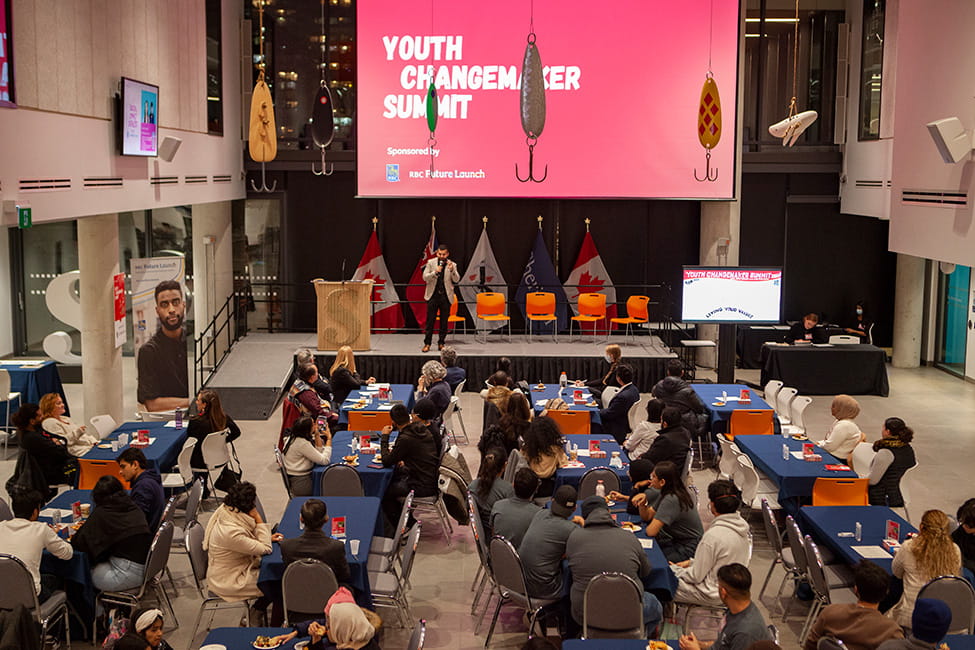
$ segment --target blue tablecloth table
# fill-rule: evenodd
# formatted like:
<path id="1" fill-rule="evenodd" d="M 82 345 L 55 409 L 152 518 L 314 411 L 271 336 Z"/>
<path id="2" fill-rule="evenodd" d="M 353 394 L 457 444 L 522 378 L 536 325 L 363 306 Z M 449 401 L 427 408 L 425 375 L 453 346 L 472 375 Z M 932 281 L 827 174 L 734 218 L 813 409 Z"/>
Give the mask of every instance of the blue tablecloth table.
<path id="1" fill-rule="evenodd" d="M 569 639 L 563 641 L 561 646 L 563 650 L 585 650 L 589 649 L 608 650 L 646 650 L 647 644 L 647 640 L 627 639 Z M 668 645 L 674 650 L 679 650 L 679 644 L 677 640 L 667 640 Z M 227 650 L 232 650 L 229 646 Z M 955 650 L 953 645 L 951 650 Z"/>
<path id="2" fill-rule="evenodd" d="M 573 390 L 582 390 L 584 394 L 591 395 L 587 387 L 579 388 L 570 385 L 565 390 L 560 390 L 559 384 L 544 384 L 544 389 L 537 389 L 537 385 L 532 385 L 530 393 L 526 396 L 530 401 L 536 416 L 544 410 L 544 405 L 538 403 L 542 400 L 546 401 L 560 396 L 571 411 L 589 411 L 592 425 L 601 424 L 601 418 L 599 414 L 600 405 L 597 400 L 597 406 L 589 406 L 585 404 L 576 405 L 573 401 Z"/>
<path id="3" fill-rule="evenodd" d="M 951 650 L 975 650 L 975 635 L 948 635 L 944 640 Z"/>
<path id="4" fill-rule="evenodd" d="M 822 455 L 823 460 L 818 462 L 807 461 L 793 456 L 791 452 L 801 452 L 804 444 L 810 442 L 796 440 L 790 437 L 785 438 L 780 435 L 749 435 L 735 437 L 735 443 L 741 451 L 749 456 L 757 469 L 778 485 L 780 489 L 779 496 L 780 501 L 810 497 L 817 478 L 859 478 L 853 470 L 845 471 L 827 470 L 826 464 L 844 464 L 844 461 L 837 459 L 819 447 L 814 447 L 816 453 Z M 790 456 L 788 460 L 783 458 L 782 444 L 789 446 Z"/>
<path id="5" fill-rule="evenodd" d="M 390 399 L 382 402 L 376 398 L 375 391 L 368 391 L 365 387 L 359 390 L 353 390 L 341 406 L 338 423 L 348 425 L 348 414 L 350 410 L 368 413 L 384 412 L 388 413 L 391 402 L 401 401 L 411 411 L 414 403 L 414 387 L 409 384 L 390 384 Z M 364 408 L 351 408 L 361 397 L 365 397 L 369 400 Z"/>
<path id="6" fill-rule="evenodd" d="M 64 589 L 71 605 L 85 627 L 85 635 L 89 633 L 88 627 L 93 617 L 95 602 L 95 589 L 91 580 L 91 567 L 86 553 L 76 551 L 69 560 L 61 560 L 45 550 L 42 554 L 40 572 L 57 576 L 65 581 Z M 67 490 L 50 501 L 45 507 L 70 510 L 73 503 L 78 501 L 84 504 L 92 504 L 90 490 Z M 50 523 L 51 517 L 39 517 L 39 521 Z M 62 518 L 62 523 L 71 523 L 72 518 Z"/>
<path id="7" fill-rule="evenodd" d="M 692 388 L 703 401 L 708 417 L 709 429 L 714 436 L 728 431 L 732 414 L 736 409 L 763 410 L 772 408 L 754 390 L 740 384 L 691 384 Z M 730 398 L 739 396 L 742 389 L 747 389 L 751 398 L 751 402 L 745 403 L 730 399 L 722 406 L 715 405 L 724 392 Z M 780 431 L 778 420 L 774 418 L 775 431 Z"/>
<path id="8" fill-rule="evenodd" d="M 212 644 L 217 644 L 225 646 L 226 650 L 253 650 L 253 643 L 258 636 L 272 637 L 290 633 L 292 628 L 253 627 L 225 627 L 211 630 L 203 642 L 202 647 Z M 279 650 L 292 650 L 303 637 L 297 637 L 277 648 Z"/>
<path id="9" fill-rule="evenodd" d="M 138 431 L 144 429 L 148 430 L 150 438 L 156 438 L 153 443 L 142 449 L 151 467 L 162 473 L 172 469 L 187 437 L 187 429 L 185 425 L 181 428 L 167 427 L 164 421 L 149 421 L 147 422 L 125 422 L 118 427 L 101 442 L 110 443 L 118 438 L 119 433 L 127 433 L 131 442 L 136 436 Z M 103 449 L 96 446 L 79 458 L 93 460 L 114 460 L 127 447 L 120 447 L 117 452 L 110 449 Z"/>
<path id="10" fill-rule="evenodd" d="M 554 489 L 566 484 L 578 488 L 580 482 L 585 473 L 591 469 L 599 467 L 605 467 L 615 471 L 621 482 L 621 492 L 627 493 L 631 490 L 632 486 L 628 473 L 629 467 L 629 460 L 625 450 L 610 436 L 584 436 L 576 435 L 571 437 L 570 442 L 578 445 L 580 450 L 588 450 L 590 441 L 597 439 L 600 443 L 600 449 L 608 454 L 605 458 L 592 458 L 580 455 L 577 460 L 583 463 L 585 467 L 563 467 L 556 470 Z M 613 451 L 620 451 L 621 458 L 624 464 L 622 468 L 614 468 L 609 466 Z"/>
<path id="11" fill-rule="evenodd" d="M 393 476 L 393 468 L 376 468 L 368 466 L 374 462 L 375 456 L 359 454 L 359 465 L 356 469 L 362 482 L 364 496 L 383 498 Z M 352 447 L 353 433 L 349 431 L 343 431 L 333 434 L 333 442 L 332 463 L 342 462 L 342 457 L 354 453 Z M 326 466 L 316 466 L 312 471 L 313 495 L 320 496 L 320 482 Z M 372 446 L 379 447 L 380 432 L 358 432 L 370 435 Z M 395 441 L 396 437 L 394 433 L 391 437 L 391 441 Z"/>
<path id="12" fill-rule="evenodd" d="M 56 363 L 52 360 L 2 360 L 0 364 L 0 369 L 4 369 L 9 373 L 11 382 L 11 392 L 17 392 L 21 393 L 20 404 L 31 403 L 38 404 L 41 397 L 49 393 L 56 393 L 60 395 L 64 404 L 66 415 L 70 415 L 68 408 L 68 402 L 65 394 Z M 0 419 L 6 427 L 6 408 L 0 414 Z M 15 411 L 18 405 L 15 399 L 11 413 Z"/>
<path id="13" fill-rule="evenodd" d="M 902 543 L 908 533 L 917 532 L 917 529 L 886 506 L 807 506 L 800 509 L 801 518 L 800 523 L 805 533 L 810 534 L 817 543 L 825 544 L 840 558 L 849 565 L 856 565 L 863 557 L 852 547 L 857 546 L 880 546 L 885 536 L 887 520 L 894 520 L 900 524 L 900 542 Z M 884 558 L 870 559 L 890 573 L 893 556 Z M 854 532 L 856 523 L 860 521 L 862 533 L 859 543 L 853 536 L 838 536 L 842 532 Z"/>

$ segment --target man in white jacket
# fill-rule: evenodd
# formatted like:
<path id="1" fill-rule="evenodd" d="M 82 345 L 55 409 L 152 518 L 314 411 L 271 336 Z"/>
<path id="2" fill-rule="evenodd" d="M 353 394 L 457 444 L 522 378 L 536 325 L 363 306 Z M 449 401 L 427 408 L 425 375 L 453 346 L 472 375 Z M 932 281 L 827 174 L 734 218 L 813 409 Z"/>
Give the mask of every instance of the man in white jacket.
<path id="1" fill-rule="evenodd" d="M 737 512 L 740 505 L 739 493 L 733 482 L 726 480 L 717 480 L 708 485 L 709 506 L 715 518 L 703 535 L 692 559 L 670 566 L 679 580 L 675 602 L 721 607 L 722 603 L 719 594 L 717 571 L 724 565 L 736 563 L 747 566 L 751 555 L 751 538 L 748 524 Z"/>
<path id="2" fill-rule="evenodd" d="M 24 563 L 32 575 L 39 602 L 43 603 L 49 598 L 56 585 L 57 579 L 40 573 L 41 556 L 45 549 L 59 559 L 66 560 L 73 556 L 73 548 L 69 543 L 61 538 L 47 524 L 37 521 L 42 503 L 42 498 L 35 490 L 13 492 L 12 507 L 14 518 L 0 523 L 0 553 L 12 554 Z"/>

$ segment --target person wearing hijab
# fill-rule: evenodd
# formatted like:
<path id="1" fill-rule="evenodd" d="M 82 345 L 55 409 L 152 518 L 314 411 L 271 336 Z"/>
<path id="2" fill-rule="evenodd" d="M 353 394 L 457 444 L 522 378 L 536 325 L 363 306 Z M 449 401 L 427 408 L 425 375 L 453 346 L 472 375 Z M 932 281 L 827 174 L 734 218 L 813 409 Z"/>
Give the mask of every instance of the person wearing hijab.
<path id="1" fill-rule="evenodd" d="M 126 634 L 119 638 L 114 645 L 115 650 L 171 650 L 171 646 L 163 639 L 163 629 L 164 621 L 162 611 L 155 608 L 140 607 L 134 610 L 130 618 Z"/>
<path id="2" fill-rule="evenodd" d="M 340 587 L 329 600 L 324 611 L 325 617 L 296 623 L 292 632 L 272 638 L 271 643 L 281 645 L 299 636 L 312 638 L 306 648 L 310 650 L 381 650 L 375 636 L 376 626 L 367 616 L 366 612 L 355 603 L 351 593 L 344 587 Z"/>
<path id="3" fill-rule="evenodd" d="M 816 445 L 838 458 L 847 462 L 857 444 L 866 440 L 866 436 L 861 431 L 855 421 L 860 412 L 860 406 L 854 398 L 848 395 L 841 394 L 832 399 L 831 410 L 834 420 L 824 439 L 819 441 L 814 441 Z"/>

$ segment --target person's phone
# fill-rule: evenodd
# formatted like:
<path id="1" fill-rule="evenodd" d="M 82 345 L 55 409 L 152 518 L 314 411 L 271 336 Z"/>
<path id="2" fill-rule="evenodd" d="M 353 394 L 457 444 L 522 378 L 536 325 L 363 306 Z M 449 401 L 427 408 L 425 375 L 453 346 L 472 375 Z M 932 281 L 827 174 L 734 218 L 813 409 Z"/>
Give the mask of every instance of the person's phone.
<path id="1" fill-rule="evenodd" d="M 325 417 L 320 415 L 317 419 L 317 425 L 319 429 L 323 429 L 326 425 L 327 421 Z"/>

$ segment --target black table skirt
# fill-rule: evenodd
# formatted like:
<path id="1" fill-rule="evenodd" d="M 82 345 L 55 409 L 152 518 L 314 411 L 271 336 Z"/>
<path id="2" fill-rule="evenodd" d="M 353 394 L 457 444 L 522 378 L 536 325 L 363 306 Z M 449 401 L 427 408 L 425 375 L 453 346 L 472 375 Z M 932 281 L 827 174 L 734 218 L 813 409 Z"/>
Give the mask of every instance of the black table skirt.
<path id="1" fill-rule="evenodd" d="M 738 326 L 737 331 L 736 349 L 740 360 L 740 367 L 747 369 L 762 369 L 761 352 L 765 342 L 786 342 L 788 330 L 784 329 L 757 328 L 746 326 Z"/>
<path id="2" fill-rule="evenodd" d="M 763 362 L 761 380 L 763 385 L 772 379 L 776 379 L 806 395 L 831 395 L 844 393 L 853 395 L 872 394 L 886 397 L 890 393 L 886 369 L 886 353 L 873 345 L 859 344 L 828 347 L 798 346 L 763 346 L 761 357 Z"/>

